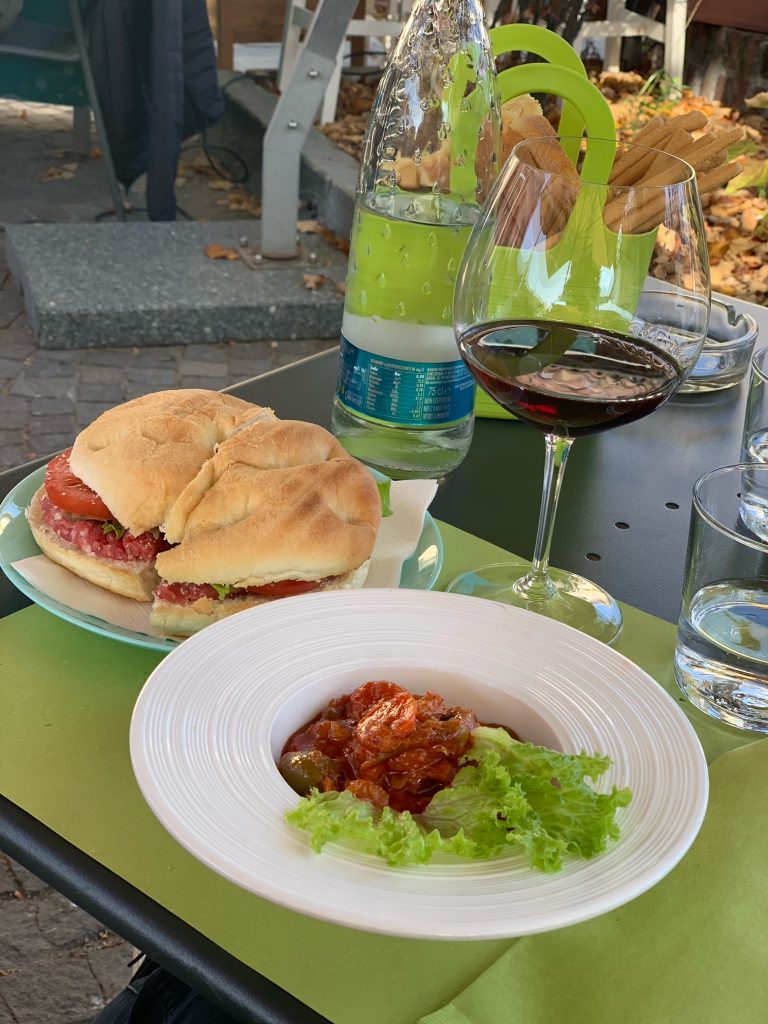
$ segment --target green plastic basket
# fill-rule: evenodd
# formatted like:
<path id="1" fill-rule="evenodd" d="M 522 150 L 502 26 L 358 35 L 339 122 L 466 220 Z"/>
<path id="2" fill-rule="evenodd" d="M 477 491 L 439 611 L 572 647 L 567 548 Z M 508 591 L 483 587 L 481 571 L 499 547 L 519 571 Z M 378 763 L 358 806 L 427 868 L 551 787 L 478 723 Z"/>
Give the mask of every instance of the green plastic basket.
<path id="1" fill-rule="evenodd" d="M 583 180 L 601 186 L 580 191 L 560 240 L 550 248 L 532 253 L 498 245 L 494 253 L 494 272 L 487 308 L 488 319 L 550 319 L 621 331 L 633 317 L 642 291 L 656 239 L 656 231 L 641 235 L 615 234 L 604 224 L 603 213 L 616 146 L 614 120 L 605 98 L 590 82 L 578 55 L 560 36 L 535 26 L 512 25 L 492 30 L 491 39 L 495 56 L 513 49 L 534 52 L 551 63 L 523 65 L 503 71 L 498 77 L 502 103 L 525 93 L 545 93 L 560 96 L 564 102 L 558 132 L 565 137 L 562 147 L 575 166 L 581 146 L 580 137 L 586 131 L 586 149 L 580 173 Z M 475 407 L 476 416 L 515 418 L 478 388 Z M 567 289 L 562 286 L 562 269 L 569 266 Z M 612 275 L 605 275 L 605 267 L 612 267 Z"/>

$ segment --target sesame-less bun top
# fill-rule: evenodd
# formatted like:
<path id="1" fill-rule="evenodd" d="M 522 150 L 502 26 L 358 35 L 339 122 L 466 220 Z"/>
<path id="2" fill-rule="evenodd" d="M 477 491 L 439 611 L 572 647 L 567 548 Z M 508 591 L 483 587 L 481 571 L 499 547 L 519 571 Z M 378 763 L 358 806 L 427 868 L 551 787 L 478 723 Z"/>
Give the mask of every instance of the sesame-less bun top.
<path id="1" fill-rule="evenodd" d="M 219 392 L 198 389 L 155 392 L 106 411 L 79 434 L 74 444 L 70 459 L 71 470 L 99 495 L 122 525 L 136 535 L 163 525 L 175 501 L 220 444 L 250 422 L 263 418 L 274 418 L 272 411 Z"/>
<path id="2" fill-rule="evenodd" d="M 161 577 L 171 582 L 218 583 L 239 586 L 258 586 L 283 580 L 317 580 L 354 571 L 371 556 L 380 520 L 380 501 L 377 486 L 369 470 L 348 455 L 335 438 L 323 428 L 302 421 L 275 420 L 252 423 L 225 442 L 181 494 L 166 522 L 166 538 L 176 546 L 157 555 L 156 568 Z"/>

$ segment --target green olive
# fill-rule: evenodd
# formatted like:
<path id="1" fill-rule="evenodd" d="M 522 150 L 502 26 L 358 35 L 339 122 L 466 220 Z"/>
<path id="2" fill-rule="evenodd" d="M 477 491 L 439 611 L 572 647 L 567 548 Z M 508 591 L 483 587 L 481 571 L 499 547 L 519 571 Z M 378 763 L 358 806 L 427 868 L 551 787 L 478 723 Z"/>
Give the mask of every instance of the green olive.
<path id="1" fill-rule="evenodd" d="M 334 785 L 340 774 L 335 762 L 318 750 L 288 752 L 282 756 L 278 764 L 278 769 L 285 780 L 295 792 L 301 795 L 307 795 L 312 788 L 319 788 L 324 778 L 330 778 Z"/>

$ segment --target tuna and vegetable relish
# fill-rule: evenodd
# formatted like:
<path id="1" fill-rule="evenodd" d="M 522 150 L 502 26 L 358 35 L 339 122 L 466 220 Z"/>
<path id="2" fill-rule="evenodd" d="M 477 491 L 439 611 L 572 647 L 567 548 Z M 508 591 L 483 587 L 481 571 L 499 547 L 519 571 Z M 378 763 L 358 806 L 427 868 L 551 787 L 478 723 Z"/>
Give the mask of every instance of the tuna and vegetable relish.
<path id="1" fill-rule="evenodd" d="M 584 780 L 597 779 L 610 767 L 609 758 L 586 754 L 570 755 L 520 741 L 508 727 L 481 725 L 472 709 L 448 706 L 438 693 L 412 694 L 392 681 L 367 681 L 351 693 L 331 701 L 325 710 L 288 738 L 277 766 L 285 779 L 303 798 L 286 820 L 307 831 L 316 852 L 331 840 L 353 839 L 367 851 L 382 856 L 392 865 L 424 863 L 438 850 L 462 857 L 490 858 L 513 846 L 521 847 L 532 866 L 547 871 L 558 870 L 566 853 L 586 858 L 594 856 L 620 835 L 614 813 L 632 799 L 629 790 L 613 787 L 609 793 L 598 793 Z"/>

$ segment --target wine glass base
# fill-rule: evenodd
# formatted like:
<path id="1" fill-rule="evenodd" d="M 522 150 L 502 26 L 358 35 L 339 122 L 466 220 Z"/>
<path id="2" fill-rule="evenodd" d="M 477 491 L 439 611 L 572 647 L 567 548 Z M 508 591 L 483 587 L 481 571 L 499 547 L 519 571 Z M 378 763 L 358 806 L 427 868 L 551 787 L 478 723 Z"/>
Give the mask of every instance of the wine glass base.
<path id="1" fill-rule="evenodd" d="M 446 587 L 447 591 L 496 601 L 538 613 L 569 625 L 607 644 L 617 641 L 622 629 L 622 615 L 616 601 L 596 584 L 575 574 L 550 568 L 549 574 L 557 589 L 556 596 L 542 600 L 532 600 L 519 595 L 512 586 L 530 570 L 530 563 L 520 560 L 488 565 L 459 575 Z"/>

